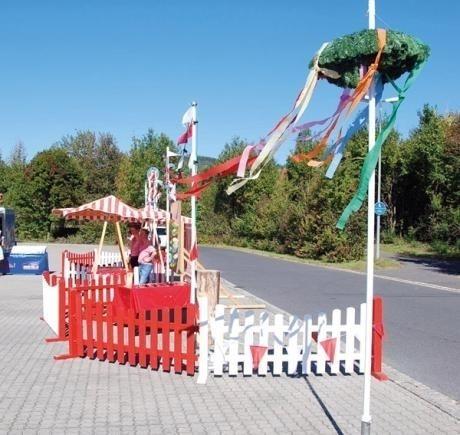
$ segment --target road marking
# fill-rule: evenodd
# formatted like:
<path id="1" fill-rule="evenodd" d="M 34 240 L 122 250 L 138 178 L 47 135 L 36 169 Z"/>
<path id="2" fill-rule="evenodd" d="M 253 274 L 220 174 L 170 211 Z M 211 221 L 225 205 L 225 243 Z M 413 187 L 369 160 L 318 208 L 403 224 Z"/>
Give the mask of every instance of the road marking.
<path id="1" fill-rule="evenodd" d="M 423 287 L 446 291 L 457 293 L 460 293 L 460 288 L 455 288 L 444 286 L 428 283 L 415 281 L 394 277 L 383 275 L 374 274 L 374 278 L 377 278 L 411 285 L 415 285 Z M 356 274 L 366 276 L 366 272 L 340 268 L 341 267 L 322 265 L 311 263 L 303 262 L 287 259 L 279 259 L 292 262 L 299 264 L 303 264 L 309 266 L 316 267 L 324 269 L 329 269 L 337 271 Z"/>
<path id="2" fill-rule="evenodd" d="M 383 275 L 374 274 L 374 278 L 377 278 L 401 283 L 406 284 L 419 286 L 439 290 L 452 292 L 456 293 L 460 293 L 460 289 L 428 283 L 415 281 L 394 277 Z M 307 263 L 296 262 L 296 263 L 316 267 L 338 271 L 356 274 L 366 276 L 366 272 L 359 271 L 346 269 L 341 268 L 333 266 L 329 266 Z"/>
<path id="3" fill-rule="evenodd" d="M 375 277 L 376 278 L 388 280 L 413 285 L 419 286 L 436 289 L 439 290 L 447 291 L 460 293 L 460 289 L 454 288 L 428 283 L 414 281 L 393 277 L 381 275 L 374 275 Z"/>
<path id="4" fill-rule="evenodd" d="M 374 274 L 374 278 L 377 278 L 401 283 L 406 284 L 419 286 L 439 290 L 452 292 L 456 293 L 460 293 L 460 289 L 428 283 L 415 281 L 394 277 L 383 275 Z M 303 263 L 304 264 L 315 267 L 350 273 L 366 276 L 366 272 L 344 269 L 337 267 Z"/>

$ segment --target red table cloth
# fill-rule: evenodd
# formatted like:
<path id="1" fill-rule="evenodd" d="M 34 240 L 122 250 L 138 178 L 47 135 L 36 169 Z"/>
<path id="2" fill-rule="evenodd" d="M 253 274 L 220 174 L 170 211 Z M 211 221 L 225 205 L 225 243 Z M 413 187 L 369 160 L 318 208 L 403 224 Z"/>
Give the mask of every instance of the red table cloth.
<path id="1" fill-rule="evenodd" d="M 115 273 L 119 274 L 124 272 L 126 270 L 122 267 L 114 267 L 102 266 L 98 266 L 97 273 L 100 274 L 110 274 Z"/>
<path id="2" fill-rule="evenodd" d="M 190 302 L 190 284 L 146 284 L 146 285 L 129 287 L 121 286 L 117 288 L 113 302 L 114 308 L 122 310 L 132 309 L 136 312 L 143 311 L 147 311 L 152 309 L 184 307 Z"/>

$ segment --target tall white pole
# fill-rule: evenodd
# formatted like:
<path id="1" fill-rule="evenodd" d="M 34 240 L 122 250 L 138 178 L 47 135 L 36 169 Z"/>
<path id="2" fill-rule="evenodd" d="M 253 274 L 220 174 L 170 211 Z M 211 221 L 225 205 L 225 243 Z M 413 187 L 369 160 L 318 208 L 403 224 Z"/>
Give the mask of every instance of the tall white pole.
<path id="1" fill-rule="evenodd" d="M 371 385 L 371 359 L 372 337 L 373 296 L 374 272 L 374 214 L 375 192 L 375 172 L 374 170 L 369 180 L 368 191 L 368 220 L 367 243 L 367 269 L 366 292 L 366 318 L 365 351 L 364 384 L 363 407 L 363 413 L 361 421 L 361 434 L 364 435 L 370 434 L 371 426 L 370 401 Z M 369 150 L 373 149 L 375 142 L 375 122 L 376 114 L 375 91 L 373 84 L 369 91 L 369 105 L 368 109 L 369 119 L 368 134 L 369 146 Z M 375 29 L 375 0 L 368 0 L 368 19 L 369 29 Z"/>
<path id="2" fill-rule="evenodd" d="M 191 172 L 192 176 L 196 175 L 197 171 L 197 103 L 193 101 L 192 106 L 193 110 L 192 115 L 192 134 L 191 165 Z M 191 233 L 192 245 L 191 247 L 193 250 L 194 244 L 197 244 L 196 217 L 196 198 L 194 194 L 191 198 L 191 212 L 192 224 Z M 196 280 L 196 258 L 191 263 L 191 285 L 190 302 L 195 304 L 195 297 L 197 285 Z"/>
<path id="3" fill-rule="evenodd" d="M 381 220 L 381 216 L 377 214 L 376 219 L 376 223 L 377 227 L 376 231 L 375 258 L 376 260 L 380 259 L 380 238 Z M 381 151 L 379 155 L 378 166 L 378 170 L 377 191 L 377 202 L 381 203 Z"/>
<path id="4" fill-rule="evenodd" d="M 170 282 L 170 252 L 169 254 L 170 246 L 170 186 L 169 163 L 169 146 L 166 149 L 166 163 L 165 174 L 166 196 L 166 246 L 166 282 Z"/>

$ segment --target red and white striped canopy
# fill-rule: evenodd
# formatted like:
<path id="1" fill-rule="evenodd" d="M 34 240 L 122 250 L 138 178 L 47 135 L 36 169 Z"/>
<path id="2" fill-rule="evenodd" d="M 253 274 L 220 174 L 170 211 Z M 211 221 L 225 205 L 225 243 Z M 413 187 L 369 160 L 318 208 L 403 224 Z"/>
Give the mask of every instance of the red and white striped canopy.
<path id="1" fill-rule="evenodd" d="M 141 209 L 137 209 L 128 205 L 114 196 L 111 195 L 74 208 L 67 208 L 53 209 L 52 213 L 57 216 L 63 217 L 67 220 L 94 220 L 120 222 L 141 222 L 147 220 L 154 220 L 159 223 L 166 221 L 167 213 L 163 210 L 157 210 L 155 211 L 151 208 Z"/>

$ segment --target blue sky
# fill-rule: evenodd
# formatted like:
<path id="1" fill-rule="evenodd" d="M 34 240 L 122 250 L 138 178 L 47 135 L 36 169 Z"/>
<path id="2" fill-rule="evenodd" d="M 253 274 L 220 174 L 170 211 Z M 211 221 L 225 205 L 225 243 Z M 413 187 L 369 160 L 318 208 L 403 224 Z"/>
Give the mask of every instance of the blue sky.
<path id="1" fill-rule="evenodd" d="M 322 42 L 367 27 L 367 0 L 289 1 L 252 0 L 214 1 L 118 0 L 40 1 L 2 0 L 0 8 L 0 49 L 2 64 L 0 71 L 0 151 L 7 158 L 15 143 L 22 140 L 30 157 L 66 135 L 82 129 L 113 133 L 121 149 L 128 151 L 132 135 L 142 135 L 150 127 L 175 139 L 181 132 L 181 116 L 193 99 L 199 102 L 199 154 L 215 156 L 235 134 L 251 141 L 262 137 L 290 107 L 305 79 L 309 60 Z M 417 124 L 417 112 L 426 101 L 437 106 L 441 113 L 459 109 L 458 71 L 460 67 L 457 28 L 460 17 L 460 2 L 456 0 L 377 0 L 378 25 L 404 31 L 418 37 L 431 46 L 432 56 L 401 108 L 397 128 L 405 134 Z M 303 120 L 310 120 L 328 116 L 334 110 L 340 90 L 326 83 L 321 83 Z M 283 160 L 292 144 L 285 144 L 278 159 Z"/>

